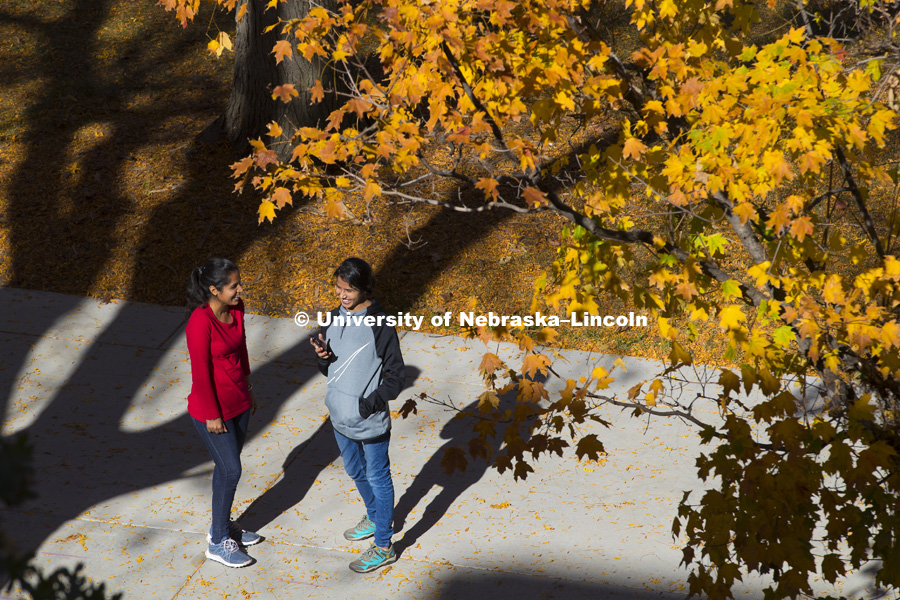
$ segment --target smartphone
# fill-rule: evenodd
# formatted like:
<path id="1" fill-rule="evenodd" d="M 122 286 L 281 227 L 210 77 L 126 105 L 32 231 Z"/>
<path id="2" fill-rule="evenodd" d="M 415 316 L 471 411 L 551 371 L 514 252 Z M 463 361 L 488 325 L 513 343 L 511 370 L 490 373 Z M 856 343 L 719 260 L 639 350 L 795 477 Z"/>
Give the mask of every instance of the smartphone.
<path id="1" fill-rule="evenodd" d="M 318 335 L 311 337 L 312 343 L 318 348 L 322 350 L 327 352 L 328 350 L 327 346 L 327 342 L 323 342 Z"/>

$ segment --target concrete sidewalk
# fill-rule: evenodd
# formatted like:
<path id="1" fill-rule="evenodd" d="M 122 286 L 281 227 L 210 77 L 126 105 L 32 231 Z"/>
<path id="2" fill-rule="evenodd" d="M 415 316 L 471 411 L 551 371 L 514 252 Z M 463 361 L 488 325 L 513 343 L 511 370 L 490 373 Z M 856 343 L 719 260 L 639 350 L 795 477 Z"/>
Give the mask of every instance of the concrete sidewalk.
<path id="1" fill-rule="evenodd" d="M 245 513 L 242 523 L 267 537 L 249 552 L 257 561 L 244 569 L 230 569 L 204 558 L 205 534 L 209 526 L 211 463 L 185 412 L 191 376 L 183 332 L 184 310 L 133 303 L 102 304 L 92 299 L 0 288 L 0 386 L 6 402 L 2 436 L 27 431 L 36 457 L 38 499 L 0 513 L 3 530 L 24 549 L 37 549 L 36 563 L 46 570 L 84 562 L 87 574 L 128 598 L 492 598 L 681 598 L 686 591 L 680 548 L 669 531 L 684 489 L 701 489 L 692 468 L 700 447 L 695 432 L 678 421 L 636 419 L 619 412 L 607 412 L 612 428 L 588 427 L 582 433 L 597 432 L 610 454 L 599 463 L 543 457 L 525 483 L 476 463 L 463 475 L 447 476 L 439 465 L 444 447 L 465 444 L 471 424 L 450 418 L 455 413 L 420 401 L 418 414 L 405 419 L 394 416 L 391 455 L 396 492 L 397 544 L 403 554 L 396 564 L 368 575 L 356 575 L 346 567 L 369 542 L 347 543 L 340 534 L 365 512 L 351 480 L 345 475 L 323 403 L 325 380 L 315 368 L 307 331 L 289 320 L 248 315 L 247 328 L 255 391 L 262 405 L 252 422 L 233 514 Z M 395 412 L 406 399 L 422 393 L 460 405 L 471 402 L 484 390 L 476 369 L 486 348 L 479 342 L 412 332 L 399 332 L 409 374 L 406 389 L 392 406 Z M 565 350 L 555 366 L 576 377 L 593 364 L 611 365 L 614 357 Z M 657 364 L 626 357 L 627 370 L 614 385 L 621 391 L 656 370 Z M 746 597 L 761 597 L 762 580 L 752 579 L 739 591 Z M 513 356 L 512 348 L 500 347 L 500 355 Z M 13 590 L 1 598 L 21 598 Z"/>

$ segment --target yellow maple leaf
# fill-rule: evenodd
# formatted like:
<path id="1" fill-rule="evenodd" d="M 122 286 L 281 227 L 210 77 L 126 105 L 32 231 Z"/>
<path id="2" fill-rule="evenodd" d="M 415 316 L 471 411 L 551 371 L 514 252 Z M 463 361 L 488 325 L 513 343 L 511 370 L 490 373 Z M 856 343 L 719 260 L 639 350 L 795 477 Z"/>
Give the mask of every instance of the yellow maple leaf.
<path id="1" fill-rule="evenodd" d="M 660 17 L 665 18 L 672 17 L 676 16 L 678 12 L 676 3 L 672 0 L 661 0 L 658 8 Z"/>
<path id="2" fill-rule="evenodd" d="M 264 200 L 260 205 L 258 212 L 259 216 L 258 223 L 262 223 L 266 218 L 271 222 L 275 219 L 275 206 L 272 202 L 268 200 Z"/>
<path id="3" fill-rule="evenodd" d="M 629 138 L 625 143 L 623 147 L 623 157 L 629 157 L 636 160 L 639 160 L 646 149 L 646 145 L 636 138 Z"/>
<path id="4" fill-rule="evenodd" d="M 364 198 L 367 202 L 371 201 L 374 196 L 381 196 L 381 189 L 379 185 L 373 180 L 369 180 L 366 184 L 364 191 Z"/>
<path id="5" fill-rule="evenodd" d="M 268 124 L 268 128 L 267 135 L 273 138 L 278 138 L 283 134 L 283 130 L 279 124 L 273 121 L 272 123 Z"/>
<path id="6" fill-rule="evenodd" d="M 804 28 L 792 28 L 788 35 L 786 36 L 789 41 L 794 44 L 798 44 L 802 43 L 804 36 Z"/>
<path id="7" fill-rule="evenodd" d="M 326 216 L 330 219 L 335 220 L 342 218 L 344 213 L 344 204 L 334 198 L 330 198 L 326 200 L 325 209 Z"/>
<path id="8" fill-rule="evenodd" d="M 668 339 L 675 340 L 677 336 L 678 332 L 677 328 L 672 327 L 669 323 L 669 318 L 659 317 L 658 320 L 658 325 L 661 336 Z"/>
<path id="9" fill-rule="evenodd" d="M 737 329 L 741 328 L 741 322 L 745 320 L 745 316 L 740 306 L 736 305 L 729 305 L 721 310 L 719 314 L 721 327 L 726 330 Z"/>
<path id="10" fill-rule="evenodd" d="M 565 91 L 561 90 L 556 94 L 554 99 L 560 106 L 567 110 L 571 111 L 575 111 L 575 105 L 573 100 Z"/>
<path id="11" fill-rule="evenodd" d="M 896 321 L 891 321 L 884 324 L 883 325 L 880 332 L 880 337 L 885 346 L 889 349 L 892 347 L 896 347 L 900 346 L 900 328 Z"/>
<path id="12" fill-rule="evenodd" d="M 847 88 L 853 91 L 861 93 L 868 91 L 870 84 L 869 78 L 865 74 L 863 71 L 856 69 L 847 78 Z"/>

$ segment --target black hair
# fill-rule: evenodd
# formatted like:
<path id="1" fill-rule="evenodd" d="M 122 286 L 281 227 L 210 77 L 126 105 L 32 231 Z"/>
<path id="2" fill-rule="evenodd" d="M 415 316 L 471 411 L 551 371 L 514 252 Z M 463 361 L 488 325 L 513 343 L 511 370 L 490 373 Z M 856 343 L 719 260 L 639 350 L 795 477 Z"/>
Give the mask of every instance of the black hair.
<path id="1" fill-rule="evenodd" d="M 186 288 L 187 306 L 189 310 L 199 307 L 207 303 L 212 295 L 208 286 L 213 286 L 220 291 L 228 284 L 231 273 L 238 271 L 238 267 L 228 259 L 213 257 L 208 259 L 201 265 L 192 270 Z"/>
<path id="2" fill-rule="evenodd" d="M 371 295 L 375 287 L 375 278 L 371 267 L 365 260 L 354 257 L 345 259 L 333 274 L 336 279 L 338 276 L 355 288 L 363 292 L 368 296 Z"/>

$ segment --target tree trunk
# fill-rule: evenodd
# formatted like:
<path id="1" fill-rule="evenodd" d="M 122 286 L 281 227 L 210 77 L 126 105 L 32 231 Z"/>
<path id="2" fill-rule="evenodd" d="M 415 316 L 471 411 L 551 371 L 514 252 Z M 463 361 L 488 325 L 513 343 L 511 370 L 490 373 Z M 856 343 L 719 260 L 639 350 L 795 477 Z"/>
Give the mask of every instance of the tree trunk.
<path id="1" fill-rule="evenodd" d="M 287 143 L 274 143 L 265 137 L 268 124 L 274 121 L 285 131 L 281 140 L 288 140 L 298 127 L 322 125 L 335 107 L 335 96 L 327 93 L 324 100 L 316 104 L 311 103 L 309 90 L 320 78 L 327 89 L 324 62 L 318 58 L 308 61 L 298 54 L 295 47 L 293 57 L 287 57 L 278 64 L 272 50 L 276 42 L 285 37 L 277 23 L 305 17 L 310 7 L 308 0 L 293 0 L 279 3 L 276 9 L 266 10 L 267 0 L 240 0 L 237 9 L 246 4 L 247 10 L 242 19 L 237 22 L 233 89 L 224 113 L 199 136 L 202 141 L 212 141 L 227 138 L 238 155 L 249 152 L 248 140 L 262 137 L 268 146 L 277 152 L 280 159 L 286 161 L 291 157 L 291 146 Z M 272 99 L 272 91 L 276 86 L 292 83 L 300 95 L 287 103 Z M 272 30 L 266 33 L 266 29 L 273 26 Z"/>

